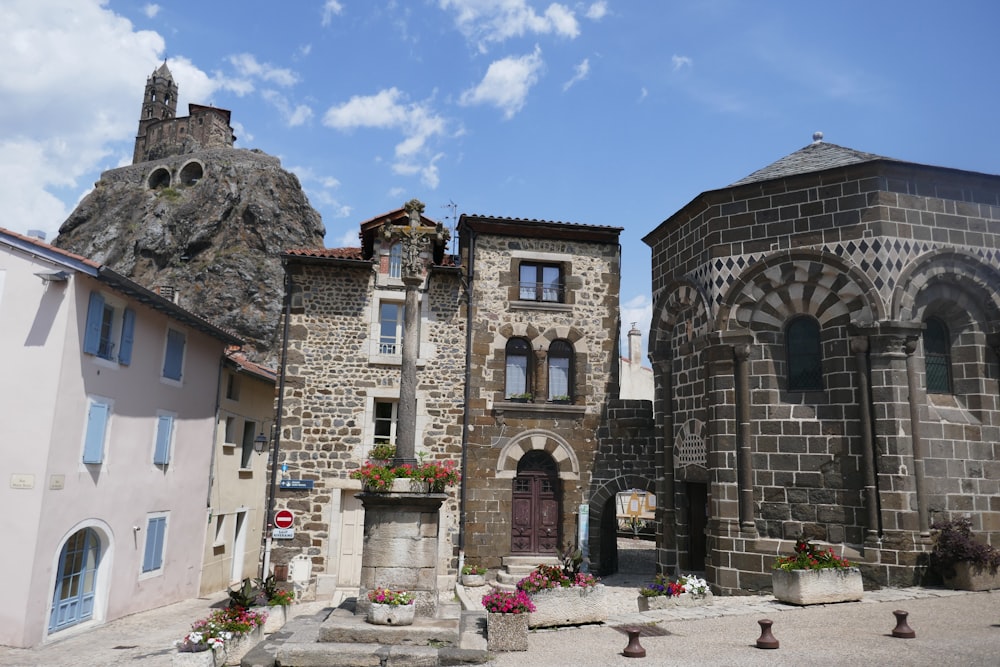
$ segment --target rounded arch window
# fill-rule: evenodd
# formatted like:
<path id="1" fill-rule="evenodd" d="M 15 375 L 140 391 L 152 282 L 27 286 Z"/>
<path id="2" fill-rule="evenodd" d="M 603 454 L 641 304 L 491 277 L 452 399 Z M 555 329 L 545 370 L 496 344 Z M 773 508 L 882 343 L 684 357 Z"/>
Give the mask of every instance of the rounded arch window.
<path id="1" fill-rule="evenodd" d="M 787 361 L 787 391 L 814 391 L 823 389 L 822 359 L 819 322 L 813 318 L 808 316 L 797 316 L 788 323 L 785 332 L 785 342 Z"/>
<path id="2" fill-rule="evenodd" d="M 195 185 L 203 176 L 203 167 L 198 161 L 191 161 L 184 165 L 180 172 L 180 181 L 182 185 L 189 186 Z"/>
<path id="3" fill-rule="evenodd" d="M 950 333 L 947 325 L 940 317 L 932 316 L 926 319 L 924 323 L 923 339 L 926 379 L 926 391 L 930 393 L 947 394 L 952 393 L 951 362 L 950 356 L 951 346 Z"/>
<path id="4" fill-rule="evenodd" d="M 531 347 L 527 340 L 520 338 L 512 338 L 507 343 L 505 350 L 505 366 L 506 370 L 505 379 L 505 398 L 530 398 L 530 359 Z"/>
<path id="5" fill-rule="evenodd" d="M 147 180 L 148 189 L 158 189 L 170 187 L 171 183 L 171 178 L 170 173 L 166 168 L 160 167 L 153 170 L 150 174 Z"/>

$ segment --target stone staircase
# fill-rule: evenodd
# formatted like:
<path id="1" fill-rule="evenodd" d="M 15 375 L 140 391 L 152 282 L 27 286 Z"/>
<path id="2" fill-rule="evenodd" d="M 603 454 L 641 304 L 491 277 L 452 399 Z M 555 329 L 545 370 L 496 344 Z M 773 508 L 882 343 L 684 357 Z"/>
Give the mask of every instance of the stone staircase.
<path id="1" fill-rule="evenodd" d="M 552 556 L 504 556 L 502 560 L 502 569 L 497 572 L 496 587 L 506 590 L 514 590 L 518 582 L 533 571 L 539 565 L 550 565 L 557 566 L 561 564 L 559 558 Z"/>

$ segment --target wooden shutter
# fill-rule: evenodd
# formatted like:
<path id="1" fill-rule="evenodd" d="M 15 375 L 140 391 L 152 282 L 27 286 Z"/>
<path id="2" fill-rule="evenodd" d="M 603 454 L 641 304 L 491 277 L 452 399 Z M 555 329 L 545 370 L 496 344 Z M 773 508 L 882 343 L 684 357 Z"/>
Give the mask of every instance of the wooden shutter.
<path id="1" fill-rule="evenodd" d="M 185 339 L 184 334 L 172 329 L 168 329 L 167 336 L 167 344 L 163 372 L 164 377 L 180 381 L 181 377 Z"/>
<path id="2" fill-rule="evenodd" d="M 131 309 L 125 308 L 123 315 L 122 328 L 118 359 L 119 364 L 130 365 L 132 350 L 134 340 L 135 312 Z"/>
<path id="3" fill-rule="evenodd" d="M 107 420 L 110 408 L 108 404 L 92 401 L 88 413 L 88 420 L 86 430 L 83 462 L 90 464 L 102 464 Z"/>
<path id="4" fill-rule="evenodd" d="M 165 465 L 169 463 L 170 455 L 170 447 L 173 421 L 173 417 L 169 415 L 161 415 L 158 417 L 154 458 L 154 464 L 161 465 Z"/>
<path id="5" fill-rule="evenodd" d="M 149 518 L 147 525 L 147 531 L 143 565 L 143 572 L 150 572 L 158 569 L 162 566 L 164 539 L 165 534 L 166 516 Z"/>
<path id="6" fill-rule="evenodd" d="M 101 329 L 104 306 L 104 299 L 98 292 L 91 292 L 90 296 L 87 316 L 85 328 L 83 351 L 88 354 L 97 355 L 100 347 Z"/>

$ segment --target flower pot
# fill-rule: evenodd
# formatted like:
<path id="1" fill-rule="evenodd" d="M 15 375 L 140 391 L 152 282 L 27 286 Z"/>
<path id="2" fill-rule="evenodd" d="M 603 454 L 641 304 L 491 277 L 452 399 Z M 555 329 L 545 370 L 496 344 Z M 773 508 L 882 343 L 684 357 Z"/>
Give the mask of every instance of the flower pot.
<path id="1" fill-rule="evenodd" d="M 665 595 L 653 596 L 645 596 L 641 595 L 637 597 L 638 610 L 641 612 L 666 609 L 676 607 L 683 607 L 704 606 L 711 605 L 713 601 L 713 595 L 710 591 L 702 595 L 697 595 L 689 593 L 683 593 L 677 596 L 669 596 Z"/>
<path id="2" fill-rule="evenodd" d="M 223 664 L 229 666 L 236 666 L 240 665 L 243 658 L 248 652 L 264 639 L 263 634 L 263 626 L 259 626 L 252 631 L 244 634 L 235 635 L 224 644 L 224 654 L 225 656 Z"/>
<path id="3" fill-rule="evenodd" d="M 773 594 L 777 600 L 798 605 L 820 604 L 861 600 L 864 591 L 861 574 L 858 568 L 840 568 L 785 570 L 772 570 Z"/>
<path id="4" fill-rule="evenodd" d="M 511 613 L 505 613 L 489 612 L 487 616 L 487 647 L 489 651 L 499 652 L 504 651 L 526 651 L 528 647 L 529 614 L 521 613 L 517 614 Z"/>
<path id="5" fill-rule="evenodd" d="M 217 667 L 223 665 L 225 657 L 224 649 L 208 649 L 204 651 L 194 652 L 182 652 L 178 651 L 171 655 L 170 667 Z"/>
<path id="6" fill-rule="evenodd" d="M 485 574 L 461 574 L 461 582 L 463 586 L 472 587 L 478 587 L 486 585 L 486 579 Z"/>
<path id="7" fill-rule="evenodd" d="M 267 613 L 267 619 L 263 627 L 263 634 L 270 634 L 281 630 L 287 621 L 287 606 L 281 605 L 268 605 L 270 606 L 252 607 L 257 611 L 262 611 Z"/>
<path id="8" fill-rule="evenodd" d="M 955 577 L 944 577 L 945 586 L 958 590 L 977 591 L 1000 589 L 1000 568 L 992 568 L 988 566 L 978 565 L 967 561 L 954 563 Z"/>
<path id="9" fill-rule="evenodd" d="M 372 602 L 370 606 L 366 619 L 368 623 L 379 625 L 396 625 L 403 626 L 412 624 L 414 620 L 416 605 L 411 603 L 406 605 L 390 605 Z"/>
<path id="10" fill-rule="evenodd" d="M 602 583 L 591 587 L 581 587 L 575 586 L 542 590 L 531 594 L 531 598 L 536 607 L 536 611 L 529 614 L 529 624 L 530 628 L 564 626 L 606 622 L 608 615 L 605 587 Z"/>

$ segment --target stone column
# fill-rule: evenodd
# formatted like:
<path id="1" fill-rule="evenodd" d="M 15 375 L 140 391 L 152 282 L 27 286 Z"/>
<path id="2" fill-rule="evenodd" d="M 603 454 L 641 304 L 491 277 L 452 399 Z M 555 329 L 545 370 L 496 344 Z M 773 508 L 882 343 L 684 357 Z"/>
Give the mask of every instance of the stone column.
<path id="1" fill-rule="evenodd" d="M 672 353 L 668 345 L 656 350 L 655 356 L 651 355 L 651 360 L 654 371 L 654 418 L 658 421 L 655 438 L 655 491 L 657 499 L 656 516 L 657 573 L 667 574 L 672 572 L 678 562 L 677 556 L 674 460 L 674 424 L 672 366 Z"/>
<path id="2" fill-rule="evenodd" d="M 543 349 L 539 348 L 533 351 L 535 357 L 534 370 L 532 374 L 532 385 L 530 389 L 532 393 L 532 402 L 543 402 L 551 398 L 548 394 L 548 382 L 547 351 Z"/>
<path id="3" fill-rule="evenodd" d="M 925 394 L 923 388 L 919 386 L 919 371 L 916 366 L 917 360 L 915 354 L 918 338 L 915 334 L 906 337 L 905 344 L 909 413 L 915 486 L 919 529 L 921 537 L 930 538 L 930 522 L 925 480 L 925 446 L 922 431 L 919 407 L 924 401 Z"/>
<path id="4" fill-rule="evenodd" d="M 855 356 L 856 374 L 858 390 L 857 401 L 861 424 L 863 473 L 864 481 L 864 500 L 866 511 L 866 543 L 875 544 L 879 536 L 878 502 L 876 480 L 875 443 L 872 427 L 872 412 L 868 356 L 869 342 L 867 335 L 855 335 L 850 338 L 851 349 Z"/>
<path id="5" fill-rule="evenodd" d="M 736 387 L 735 393 L 737 414 L 738 459 L 739 471 L 738 481 L 739 487 L 739 514 L 741 531 L 756 536 L 756 529 L 754 519 L 753 475 L 750 427 L 751 398 L 749 388 L 749 360 L 751 349 L 751 340 L 742 340 L 734 343 L 733 347 L 736 363 L 735 377 Z"/>
<path id="6" fill-rule="evenodd" d="M 403 276 L 405 291 L 404 324 L 402 340 L 401 361 L 400 393 L 397 417 L 396 465 L 405 463 L 416 464 L 415 446 L 417 377 L 416 364 L 419 354 L 420 324 L 420 303 L 418 290 L 423 281 L 423 277 L 407 271 Z"/>

